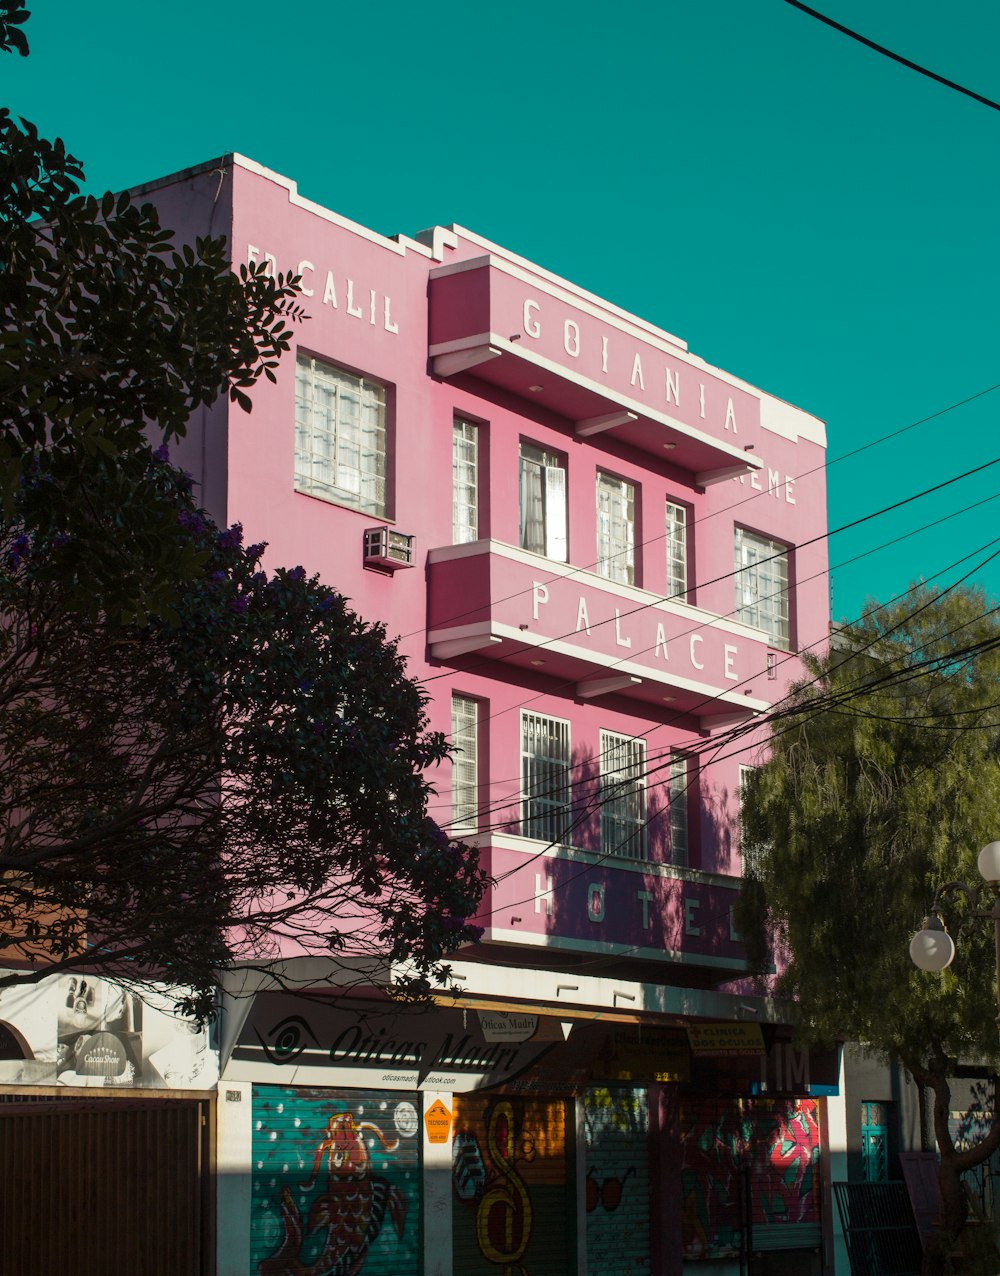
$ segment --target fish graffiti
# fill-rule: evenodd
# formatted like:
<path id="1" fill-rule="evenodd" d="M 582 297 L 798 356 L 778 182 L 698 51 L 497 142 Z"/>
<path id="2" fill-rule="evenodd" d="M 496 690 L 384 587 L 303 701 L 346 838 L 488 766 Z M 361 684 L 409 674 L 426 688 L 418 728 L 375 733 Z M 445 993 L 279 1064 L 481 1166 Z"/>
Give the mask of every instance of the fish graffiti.
<path id="1" fill-rule="evenodd" d="M 305 1220 L 288 1187 L 282 1188 L 280 1209 L 282 1237 L 275 1251 L 259 1263 L 258 1276 L 355 1276 L 364 1263 L 370 1248 L 381 1232 L 387 1212 L 399 1239 L 403 1238 L 408 1201 L 399 1188 L 371 1171 L 371 1157 L 363 1135 L 370 1134 L 386 1152 L 395 1152 L 399 1140 L 389 1141 L 376 1123 L 356 1119 L 350 1112 L 338 1112 L 329 1118 L 326 1129 L 315 1150 L 311 1177 L 304 1187 L 308 1191 L 318 1183 L 325 1160 L 326 1172 L 320 1193 L 312 1200 Z M 314 1251 L 317 1236 L 322 1237 L 319 1252 L 313 1257 L 306 1256 Z"/>

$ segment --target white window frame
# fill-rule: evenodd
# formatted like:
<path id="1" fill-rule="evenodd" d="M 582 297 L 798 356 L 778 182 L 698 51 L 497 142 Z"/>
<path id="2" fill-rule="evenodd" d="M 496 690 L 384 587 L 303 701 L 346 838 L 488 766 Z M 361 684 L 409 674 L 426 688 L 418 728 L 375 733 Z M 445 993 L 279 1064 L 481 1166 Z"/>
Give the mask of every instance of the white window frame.
<path id="1" fill-rule="evenodd" d="M 596 492 L 597 537 L 596 554 L 596 570 L 599 575 L 622 584 L 633 585 L 635 581 L 635 520 L 636 488 L 634 484 L 599 469 L 597 473 Z"/>
<path id="2" fill-rule="evenodd" d="M 667 569 L 666 584 L 668 597 L 675 601 L 688 602 L 687 521 L 688 511 L 686 506 L 667 500 L 665 517 L 666 533 L 666 561 Z"/>
<path id="3" fill-rule="evenodd" d="M 553 845 L 565 842 L 570 835 L 572 819 L 572 804 L 570 722 L 566 720 L 522 709 L 520 715 L 521 759 L 521 836 L 537 838 Z"/>
<path id="4" fill-rule="evenodd" d="M 479 428 L 477 423 L 456 416 L 453 420 L 452 442 L 453 544 L 467 543 L 477 540 L 479 536 Z"/>
<path id="5" fill-rule="evenodd" d="M 457 837 L 473 836 L 479 832 L 479 754 L 480 702 L 474 698 L 453 692 L 451 706 L 452 779 L 452 806 L 451 831 Z"/>
<path id="6" fill-rule="evenodd" d="M 690 858 L 690 837 L 691 759 L 688 754 L 672 750 L 670 756 L 668 785 L 670 844 L 670 863 L 680 866 L 688 866 Z"/>
<path id="7" fill-rule="evenodd" d="M 634 860 L 647 859 L 646 742 L 642 737 L 633 737 L 602 730 L 600 734 L 600 781 L 601 853 Z"/>
<path id="8" fill-rule="evenodd" d="M 560 456 L 522 440 L 520 446 L 519 471 L 520 547 L 558 561 L 567 562 L 567 491 L 565 462 Z"/>
<path id="9" fill-rule="evenodd" d="M 789 551 L 786 545 L 738 526 L 735 530 L 735 578 L 736 619 L 764 632 L 772 645 L 784 650 L 790 649 L 789 568 Z"/>
<path id="10" fill-rule="evenodd" d="M 295 490 L 379 517 L 387 517 L 386 472 L 387 465 L 386 386 L 304 353 L 298 354 L 296 369 Z"/>

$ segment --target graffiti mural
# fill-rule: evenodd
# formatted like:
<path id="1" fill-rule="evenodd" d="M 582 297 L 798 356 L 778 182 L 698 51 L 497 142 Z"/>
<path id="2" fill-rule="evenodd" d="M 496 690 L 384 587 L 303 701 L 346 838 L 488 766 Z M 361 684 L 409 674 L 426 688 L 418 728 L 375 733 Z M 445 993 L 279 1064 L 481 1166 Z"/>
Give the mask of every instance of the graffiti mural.
<path id="1" fill-rule="evenodd" d="M 560 1101 L 549 1102 L 516 1098 L 463 1099 L 456 1114 L 453 1154 L 455 1275 L 493 1270 L 500 1276 L 530 1276 L 535 1271 L 550 1276 L 567 1269 L 566 1229 L 568 1222 L 565 1152 L 565 1104 Z"/>
<path id="2" fill-rule="evenodd" d="M 419 1265 L 419 1095 L 268 1086 L 254 1087 L 251 1241 L 251 1273 L 256 1276 L 386 1276 L 416 1275 Z"/>
<path id="3" fill-rule="evenodd" d="M 815 1100 L 766 1101 L 721 1104 L 703 1103 L 682 1106 L 682 1222 L 684 1255 L 690 1260 L 738 1255 L 748 1223 L 755 1228 L 795 1223 L 819 1224 L 819 1130 Z"/>
<path id="4" fill-rule="evenodd" d="M 648 1156 L 649 1121 L 645 1088 L 602 1088 L 587 1089 L 584 1096 L 586 1163 L 586 1225 L 587 1271 L 595 1276 L 633 1276 L 650 1270 L 649 1234 L 650 1230 Z"/>

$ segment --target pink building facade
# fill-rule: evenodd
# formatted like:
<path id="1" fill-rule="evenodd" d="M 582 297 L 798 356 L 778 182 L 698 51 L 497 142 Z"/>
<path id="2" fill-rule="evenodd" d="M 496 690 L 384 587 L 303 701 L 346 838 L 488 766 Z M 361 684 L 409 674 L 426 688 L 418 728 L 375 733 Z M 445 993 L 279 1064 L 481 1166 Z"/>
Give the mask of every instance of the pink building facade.
<path id="1" fill-rule="evenodd" d="M 346 595 L 363 618 L 383 621 L 428 691 L 431 725 L 451 736 L 457 756 L 435 775 L 434 818 L 479 847 L 491 882 L 479 920 L 484 939 L 453 963 L 460 995 L 443 994 L 435 1009 L 403 1012 L 384 998 L 392 972 L 375 974 L 361 996 L 333 998 L 322 963 L 290 961 L 287 971 L 309 999 L 263 987 L 224 1008 L 218 1113 L 219 1273 L 591 1273 L 735 1272 L 812 1272 L 829 1266 L 823 1164 L 824 1087 L 836 1081 L 835 1062 L 798 1047 L 781 1006 L 752 996 L 732 911 L 738 888 L 740 771 L 759 760 L 760 723 L 803 670 L 797 653 L 822 647 L 829 629 L 823 423 L 694 355 L 682 340 L 457 226 L 386 239 L 300 197 L 293 183 L 234 155 L 144 188 L 179 234 L 226 233 L 236 263 L 259 260 L 301 275 L 307 313 L 275 385 L 260 385 L 251 418 L 220 405 L 195 420 L 180 457 L 215 517 L 269 543 L 265 566 L 301 564 Z M 343 1213 L 344 1164 L 361 1187 L 359 1215 Z"/>

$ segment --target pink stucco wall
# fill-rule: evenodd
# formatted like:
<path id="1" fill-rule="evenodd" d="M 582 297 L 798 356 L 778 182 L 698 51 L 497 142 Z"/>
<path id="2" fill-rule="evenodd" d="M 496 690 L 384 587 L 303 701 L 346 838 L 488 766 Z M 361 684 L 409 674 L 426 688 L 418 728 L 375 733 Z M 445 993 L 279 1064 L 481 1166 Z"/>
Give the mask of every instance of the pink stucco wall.
<path id="1" fill-rule="evenodd" d="M 820 422 L 691 355 L 681 342 L 458 229 L 436 232 L 437 255 L 413 241 L 393 242 L 299 199 L 285 180 L 233 159 L 152 191 L 182 233 L 203 233 L 209 222 L 231 234 L 234 262 L 271 259 L 278 270 L 302 272 L 309 320 L 296 330 L 297 348 L 387 385 L 391 458 L 387 523 L 416 537 L 416 568 L 388 574 L 363 567 L 362 532 L 382 520 L 294 491 L 295 366 L 289 356 L 275 385 L 260 384 L 251 417 L 226 410 L 195 430 L 181 457 L 203 484 L 205 501 L 221 518 L 243 522 L 248 540 L 269 542 L 265 566 L 302 564 L 347 595 L 364 618 L 381 619 L 400 640 L 414 677 L 429 679 L 431 726 L 449 733 L 451 692 L 479 698 L 486 707 L 481 755 L 485 858 L 503 881 L 490 895 L 483 918 L 495 942 L 606 952 L 630 951 L 649 961 L 738 964 L 739 951 L 728 921 L 739 864 L 736 822 L 739 767 L 758 757 L 754 740 L 705 752 L 713 726 L 735 711 L 776 704 L 802 666 L 781 652 L 769 678 L 767 637 L 734 621 L 734 524 L 793 546 L 793 648 L 821 646 L 828 630 L 824 433 Z M 646 737 L 650 765 L 661 763 L 670 748 L 697 749 L 705 760 L 688 870 L 663 865 L 655 819 L 650 824 L 650 865 L 623 864 L 601 856 L 597 812 L 580 820 L 574 851 L 552 849 L 518 835 L 521 706 L 570 720 L 580 803 L 595 795 L 600 729 Z M 569 568 L 519 551 L 518 457 L 521 438 L 566 456 Z M 601 468 L 637 487 L 635 588 L 618 587 L 595 577 L 595 481 Z M 451 430 L 455 414 L 482 422 L 480 536 L 493 542 L 465 556 L 452 554 Z M 663 517 L 667 498 L 690 507 L 695 607 L 660 602 L 667 589 Z M 525 632 L 520 654 L 509 636 L 494 648 L 439 661 L 429 655 L 433 634 L 480 622 Z M 573 691 L 581 677 L 615 672 L 622 659 L 647 666 L 641 691 L 583 699 Z M 500 354 L 455 375 L 433 375 L 438 354 L 494 341 Z M 581 436 L 573 422 L 617 403 L 629 404 L 634 423 Z M 699 487 L 692 468 L 721 470 L 751 457 L 760 468 Z M 449 768 L 441 768 L 433 813 L 444 823 L 450 818 Z M 579 598 L 586 595 L 590 620 L 609 622 L 588 634 L 578 625 Z M 650 805 L 665 810 L 661 770 L 650 783 Z M 533 642 L 547 663 L 534 665 L 523 653 Z M 537 395 L 523 384 L 534 378 L 546 384 Z M 662 621 L 667 645 L 658 647 L 656 625 Z"/>

